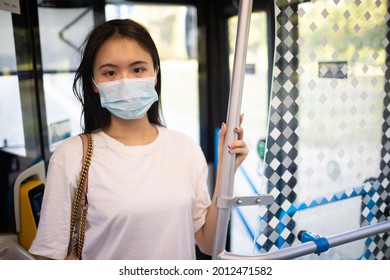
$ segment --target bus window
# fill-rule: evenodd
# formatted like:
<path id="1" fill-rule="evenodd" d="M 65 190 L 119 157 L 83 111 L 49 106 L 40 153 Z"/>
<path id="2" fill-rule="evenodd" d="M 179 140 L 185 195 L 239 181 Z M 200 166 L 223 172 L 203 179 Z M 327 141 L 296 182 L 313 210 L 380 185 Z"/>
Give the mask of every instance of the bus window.
<path id="1" fill-rule="evenodd" d="M 72 87 L 74 74 L 78 66 L 80 55 L 78 49 L 87 33 L 92 27 L 94 23 L 93 12 L 90 7 L 62 8 L 53 7 L 38 7 L 40 36 L 42 55 L 43 81 L 46 107 L 47 126 L 49 131 L 49 139 L 50 151 L 54 151 L 56 145 L 64 139 L 77 134 L 81 132 L 81 107 L 79 101 L 73 96 Z"/>
<path id="2" fill-rule="evenodd" d="M 25 140 L 23 126 L 21 104 L 19 88 L 19 81 L 17 73 L 17 65 L 12 22 L 11 13 L 3 11 L 0 11 L 0 34 L 2 34 L 2 42 L 0 45 L 0 84 L 2 85 L 1 96 L 2 100 L 7 102 L 0 102 L 0 148 L 14 154 L 25 156 Z"/>

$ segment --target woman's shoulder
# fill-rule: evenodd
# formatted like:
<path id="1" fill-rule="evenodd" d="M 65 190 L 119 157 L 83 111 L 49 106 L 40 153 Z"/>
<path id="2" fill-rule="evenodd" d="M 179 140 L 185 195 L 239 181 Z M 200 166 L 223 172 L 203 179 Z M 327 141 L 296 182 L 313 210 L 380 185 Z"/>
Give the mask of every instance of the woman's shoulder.
<path id="1" fill-rule="evenodd" d="M 63 161 L 67 158 L 76 158 L 81 156 L 82 154 L 82 143 L 81 139 L 79 135 L 75 135 L 62 141 L 56 148 L 51 158 L 51 161 Z"/>

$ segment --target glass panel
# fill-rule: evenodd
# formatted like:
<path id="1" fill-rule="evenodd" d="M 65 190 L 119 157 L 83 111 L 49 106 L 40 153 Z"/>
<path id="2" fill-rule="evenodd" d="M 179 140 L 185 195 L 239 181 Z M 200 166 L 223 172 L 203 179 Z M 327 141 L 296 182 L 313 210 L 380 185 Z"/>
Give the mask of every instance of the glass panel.
<path id="1" fill-rule="evenodd" d="M 271 100 L 265 174 L 268 191 L 275 197 L 275 203 L 267 208 L 262 206 L 259 216 L 260 223 L 255 245 L 260 253 L 301 244 L 297 237 L 300 230 L 309 230 L 324 236 L 336 235 L 365 225 L 377 223 L 385 218 L 383 214 L 385 206 L 384 201 L 389 196 L 388 185 L 389 136 L 382 133 L 389 130 L 388 112 L 385 106 L 388 95 L 386 53 L 389 43 L 386 37 L 386 25 L 388 1 L 321 0 L 315 1 L 289 1 L 281 0 L 276 2 L 277 30 L 273 91 Z M 364 239 L 333 248 L 319 255 L 313 254 L 301 258 L 310 259 L 389 259 L 389 240 L 378 236 Z"/>
<path id="2" fill-rule="evenodd" d="M 160 57 L 162 80 L 162 105 L 164 117 L 167 127 L 184 133 L 192 137 L 196 142 L 200 142 L 198 87 L 197 35 L 197 27 L 196 10 L 193 6 L 173 5 L 160 5 L 124 4 L 106 5 L 106 20 L 118 18 L 130 18 L 138 22 L 147 27 L 156 44 Z"/>
<path id="3" fill-rule="evenodd" d="M 301 42 L 299 56 L 300 70 L 301 74 L 299 78 L 300 108 L 299 116 L 300 128 L 299 150 L 300 154 L 299 180 L 303 186 L 312 186 L 309 191 L 312 198 L 326 195 L 329 191 L 338 192 L 359 185 L 367 179 L 378 176 L 379 172 L 383 105 L 384 91 L 384 72 L 382 67 L 385 63 L 386 54 L 382 42 L 385 38 L 385 23 L 386 5 L 382 5 L 378 8 L 374 3 L 368 2 L 363 5 L 357 6 L 354 1 L 344 1 L 343 5 L 330 4 L 328 0 L 314 3 L 306 3 L 299 5 L 299 33 Z M 298 199 L 304 201 L 308 195 L 304 193 L 306 188 L 302 188 Z M 330 15 L 325 17 L 320 14 L 325 12 Z M 316 162 L 311 159 L 321 157 Z M 316 170 L 313 174 L 309 170 Z"/>
<path id="4" fill-rule="evenodd" d="M 267 16 L 265 12 L 254 12 L 251 17 L 246 64 L 246 73 L 245 75 L 241 110 L 244 114 L 245 140 L 250 151 L 248 156 L 235 176 L 234 195 L 253 195 L 261 192 L 261 185 L 263 170 L 263 159 L 259 156 L 258 149 L 262 144 L 267 134 L 268 101 L 269 97 L 268 90 L 268 75 Z M 247 206 L 245 207 L 238 207 L 234 209 L 231 220 L 231 252 L 246 255 L 251 254 L 253 249 L 253 235 L 256 228 L 256 222 L 258 214 L 258 207 Z M 232 72 L 233 66 L 237 24 L 238 16 L 228 19 L 229 34 L 230 64 L 230 72 Z"/>
<path id="5" fill-rule="evenodd" d="M 47 123 L 49 130 L 49 136 L 50 150 L 53 151 L 58 143 L 62 140 L 70 136 L 75 135 L 81 132 L 81 107 L 79 101 L 74 97 L 72 89 L 74 74 L 78 66 L 80 55 L 78 49 L 86 35 L 94 23 L 92 8 L 58 8 L 38 7 L 41 48 L 42 52 L 43 76 L 44 92 L 46 105 Z"/>
<path id="6" fill-rule="evenodd" d="M 0 11 L 0 34 L 2 34 L 2 42 L 0 45 L 0 83 L 2 87 L 1 96 L 2 102 L 0 102 L 0 149 L 4 150 L 13 154 L 25 156 L 25 140 L 23 128 L 21 105 L 19 86 L 19 80 L 17 74 L 17 66 L 12 21 L 11 13 L 3 11 Z"/>
<path id="7" fill-rule="evenodd" d="M 377 178 L 380 172 L 383 101 L 385 95 L 384 88 L 384 70 L 386 52 L 382 44 L 386 37 L 385 25 L 386 3 L 364 1 L 360 6 L 354 1 L 345 1 L 339 4 L 326 1 L 318 1 L 314 3 L 301 3 L 298 8 L 299 20 L 298 18 L 300 48 L 298 60 L 300 64 L 299 91 L 299 154 L 297 158 L 299 165 L 297 176 L 298 184 L 295 188 L 297 205 L 311 205 L 313 201 L 320 201 L 336 194 L 339 198 L 333 207 L 340 211 L 332 215 L 326 202 L 319 207 L 306 209 L 305 214 L 296 216 L 297 232 L 304 225 L 301 221 L 315 230 L 314 226 L 320 217 L 322 223 L 332 225 L 320 232 L 324 235 L 330 235 L 360 227 L 360 222 L 362 199 L 342 199 L 342 194 L 349 195 L 371 178 Z M 335 249 L 331 252 L 342 258 L 354 259 L 363 257 L 364 241 Z"/>

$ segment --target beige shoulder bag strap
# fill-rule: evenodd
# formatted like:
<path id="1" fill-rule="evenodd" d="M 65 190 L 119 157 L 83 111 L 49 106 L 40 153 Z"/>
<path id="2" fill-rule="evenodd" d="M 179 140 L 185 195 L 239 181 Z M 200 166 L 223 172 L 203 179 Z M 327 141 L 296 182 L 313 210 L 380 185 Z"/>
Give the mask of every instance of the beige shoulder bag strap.
<path id="1" fill-rule="evenodd" d="M 88 208 L 87 192 L 88 190 L 88 172 L 92 156 L 93 150 L 93 138 L 91 134 L 80 134 L 83 144 L 83 162 L 75 195 L 72 207 L 71 219 L 70 228 L 70 240 L 69 244 L 68 253 L 66 259 L 81 259 L 82 255 L 82 250 L 84 241 L 85 227 L 86 215 Z"/>

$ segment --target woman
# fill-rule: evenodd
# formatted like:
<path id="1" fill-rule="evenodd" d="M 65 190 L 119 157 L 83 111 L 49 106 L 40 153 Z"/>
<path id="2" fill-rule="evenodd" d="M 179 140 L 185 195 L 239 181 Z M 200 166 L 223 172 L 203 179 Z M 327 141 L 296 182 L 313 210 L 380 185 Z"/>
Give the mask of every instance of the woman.
<path id="1" fill-rule="evenodd" d="M 216 220 L 216 208 L 207 191 L 207 165 L 200 147 L 186 135 L 166 129 L 160 119 L 160 100 L 161 76 L 159 56 L 155 44 L 146 29 L 132 20 L 111 20 L 97 27 L 90 33 L 84 44 L 83 58 L 75 77 L 73 88 L 76 95 L 83 105 L 85 133 L 93 133 L 94 149 L 88 179 L 88 201 L 87 226 L 82 255 L 83 259 L 195 259 L 195 242 L 204 253 L 211 254 Z M 69 223 L 73 196 L 81 166 L 82 144 L 79 136 L 65 140 L 57 149 L 50 160 L 40 221 L 36 237 L 30 249 L 31 254 L 54 259 L 64 259 L 67 253 L 69 238 Z M 236 168 L 241 164 L 248 152 L 241 127 L 237 127 L 238 139 L 229 145 L 230 152 L 236 155 Z M 226 128 L 223 123 L 220 132 L 219 154 L 221 155 Z M 220 176 L 217 172 L 217 185 Z"/>

